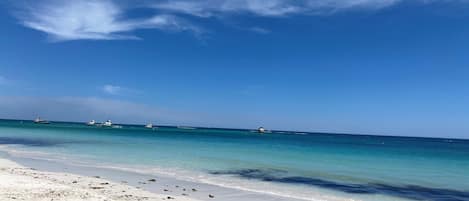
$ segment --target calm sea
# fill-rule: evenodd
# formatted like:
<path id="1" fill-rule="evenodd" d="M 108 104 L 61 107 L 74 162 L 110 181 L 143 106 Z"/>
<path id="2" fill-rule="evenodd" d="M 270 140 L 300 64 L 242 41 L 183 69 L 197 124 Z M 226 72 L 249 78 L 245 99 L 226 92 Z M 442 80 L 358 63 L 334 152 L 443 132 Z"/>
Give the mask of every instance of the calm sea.
<path id="1" fill-rule="evenodd" d="M 147 129 L 142 126 L 125 125 L 121 128 L 101 128 L 74 123 L 54 123 L 47 125 L 41 125 L 26 121 L 0 120 L 0 142 L 3 152 L 99 166 L 116 167 L 131 171 L 171 174 L 183 179 L 242 189 L 246 189 L 311 200 L 318 200 L 326 198 L 333 200 L 409 200 L 450 201 L 469 200 L 469 140 L 398 137 L 388 137 L 315 133 L 273 132 L 262 135 L 248 130 L 162 127 Z"/>

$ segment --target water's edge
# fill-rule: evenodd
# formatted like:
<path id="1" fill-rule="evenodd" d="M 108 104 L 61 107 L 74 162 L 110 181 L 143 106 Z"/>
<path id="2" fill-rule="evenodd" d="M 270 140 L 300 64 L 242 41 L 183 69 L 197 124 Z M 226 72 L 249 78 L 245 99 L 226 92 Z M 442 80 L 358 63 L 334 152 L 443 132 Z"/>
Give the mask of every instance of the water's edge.
<path id="1" fill-rule="evenodd" d="M 14 156 L 3 152 L 0 156 L 1 157 L 11 160 L 23 166 L 36 169 L 40 171 L 68 173 L 92 177 L 97 176 L 115 182 L 124 182 L 131 186 L 138 187 L 151 192 L 158 193 L 165 193 L 176 196 L 180 196 L 180 192 L 169 192 L 164 190 L 171 186 L 178 186 L 182 189 L 197 189 L 197 193 L 190 193 L 192 198 L 203 200 L 208 200 L 207 195 L 209 194 L 213 194 L 217 196 L 218 200 L 229 201 L 244 200 L 249 201 L 266 200 L 289 201 L 317 200 L 315 199 L 287 197 L 279 195 L 275 195 L 275 192 L 258 192 L 226 187 L 210 184 L 178 179 L 167 175 L 154 173 L 150 174 L 146 173 L 140 173 L 137 171 L 124 170 L 123 168 L 111 167 L 100 167 L 96 166 L 80 165 L 69 163 L 60 162 L 55 160 L 51 160 L 34 158 L 28 158 L 20 156 Z M 156 178 L 158 182 L 153 183 L 145 182 L 152 178 Z"/>

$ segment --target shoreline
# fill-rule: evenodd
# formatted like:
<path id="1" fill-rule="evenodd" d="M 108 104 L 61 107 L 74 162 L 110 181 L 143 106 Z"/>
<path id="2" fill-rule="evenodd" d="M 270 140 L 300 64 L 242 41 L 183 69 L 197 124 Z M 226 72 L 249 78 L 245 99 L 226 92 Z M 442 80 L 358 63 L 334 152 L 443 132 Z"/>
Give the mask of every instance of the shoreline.
<path id="1" fill-rule="evenodd" d="M 315 201 L 335 201 L 338 199 L 318 199 L 311 197 L 311 199 L 302 199 L 262 193 L 258 192 L 219 186 L 211 184 L 177 179 L 173 176 L 164 175 L 139 173 L 116 169 L 100 167 L 83 166 L 63 163 L 58 161 L 18 156 L 15 156 L 2 152 L 7 155 L 0 154 L 0 167 L 2 167 L 3 161 L 7 161 L 29 171 L 35 171 L 42 173 L 64 175 L 72 175 L 83 178 L 100 179 L 104 181 L 100 183 L 112 183 L 117 185 L 121 185 L 129 187 L 152 194 L 158 198 L 157 200 L 167 199 L 168 196 L 175 198 L 169 200 L 194 201 L 209 201 L 213 200 L 232 201 L 244 200 L 245 201 L 262 201 L 266 200 L 279 201 L 302 201 L 306 200 Z M 148 181 L 151 179 L 155 179 L 155 181 Z M 2 181 L 0 177 L 0 186 Z M 143 199 L 147 201 L 152 199 Z M 140 195 L 137 191 L 135 194 Z"/>
<path id="2" fill-rule="evenodd" d="M 0 157 L 0 201 L 23 200 L 27 201 L 36 200 L 40 201 L 44 200 L 78 201 L 82 200 L 101 201 L 109 200 L 120 201 L 138 201 L 149 200 L 147 201 L 163 200 L 198 201 L 185 195 L 177 196 L 166 194 L 158 194 L 144 190 L 138 187 L 130 186 L 123 182 L 119 183 L 104 179 L 98 176 L 94 177 L 84 176 L 74 174 L 66 173 L 51 172 L 39 171 L 33 168 L 23 166 L 13 161 Z M 149 178 L 148 182 L 155 182 L 157 181 Z"/>
<path id="3" fill-rule="evenodd" d="M 180 196 L 184 193 L 190 198 L 198 200 L 245 201 L 359 201 L 436 200 L 442 198 L 461 200 L 469 196 L 466 188 L 469 175 L 465 174 L 469 144 L 456 141 L 439 141 L 424 139 L 417 141 L 410 141 L 399 138 L 392 138 L 388 140 L 369 138 L 291 135 L 254 135 L 248 132 L 232 133 L 225 131 L 162 130 L 154 133 L 142 130 L 90 129 L 72 125 L 59 127 L 16 125 L 3 122 L 6 126 L 0 126 L 0 155 L 23 166 L 45 172 L 66 173 L 90 177 L 98 176 L 102 179 L 139 188 L 145 191 L 157 194 Z M 156 182 L 147 182 L 151 178 L 156 178 Z M 196 192 L 186 190 L 198 189 Z"/>
<path id="4" fill-rule="evenodd" d="M 176 174 L 145 173 L 145 171 L 131 170 L 114 167 L 98 166 L 83 164 L 76 164 L 77 161 L 73 160 L 64 161 L 50 158 L 44 158 L 21 153 L 12 153 L 13 150 L 0 150 L 0 169 L 2 166 L 1 160 L 6 160 L 27 169 L 37 171 L 54 174 L 67 175 L 72 175 L 94 179 L 101 179 L 105 181 L 100 183 L 113 183 L 122 185 L 159 196 L 158 200 L 168 200 L 167 196 L 173 197 L 169 200 L 194 201 L 210 201 L 214 200 L 225 201 L 328 201 L 357 201 L 374 200 L 391 201 L 402 200 L 408 201 L 404 199 L 387 198 L 376 194 L 368 199 L 363 199 L 356 197 L 350 197 L 339 192 L 331 192 L 325 191 L 312 193 L 311 189 L 307 190 L 309 194 L 304 194 L 300 191 L 288 191 L 293 189 L 278 189 L 285 186 L 271 186 L 271 184 L 261 183 L 256 183 L 259 185 L 269 185 L 269 192 L 260 191 L 251 185 L 243 186 L 227 186 L 199 181 L 188 180 L 181 178 Z M 291 192 L 286 196 L 279 194 L 282 192 Z M 148 198 L 135 200 L 153 200 Z M 0 188 L 2 179 L 0 176 Z M 123 201 L 116 199 L 111 199 L 117 201 Z M 155 178 L 155 181 L 148 181 Z M 126 199 L 125 201 L 135 201 Z M 0 201 L 7 201 L 1 199 Z M 10 201 L 14 200 L 6 199 Z"/>

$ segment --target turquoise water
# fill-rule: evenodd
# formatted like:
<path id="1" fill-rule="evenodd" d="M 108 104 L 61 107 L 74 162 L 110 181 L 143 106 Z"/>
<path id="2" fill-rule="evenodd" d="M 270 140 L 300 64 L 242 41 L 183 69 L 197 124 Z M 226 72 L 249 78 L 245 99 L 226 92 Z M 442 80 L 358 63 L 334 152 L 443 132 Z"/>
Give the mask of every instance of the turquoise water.
<path id="1" fill-rule="evenodd" d="M 158 171 L 173 172 L 179 176 L 227 186 L 254 186 L 263 192 L 274 189 L 276 194 L 294 194 L 313 201 L 315 195 L 332 194 L 338 198 L 353 198 L 357 200 L 428 200 L 432 201 L 469 200 L 469 144 L 467 140 L 343 135 L 331 134 L 274 132 L 263 135 L 247 130 L 210 129 L 206 128 L 184 129 L 169 127 L 161 127 L 152 130 L 137 126 L 125 125 L 121 128 L 99 128 L 73 123 L 53 123 L 49 125 L 40 125 L 27 121 L 0 120 L 0 144 L 4 145 L 3 151 L 28 153 L 32 155 L 99 165 L 104 165 L 144 171 Z"/>

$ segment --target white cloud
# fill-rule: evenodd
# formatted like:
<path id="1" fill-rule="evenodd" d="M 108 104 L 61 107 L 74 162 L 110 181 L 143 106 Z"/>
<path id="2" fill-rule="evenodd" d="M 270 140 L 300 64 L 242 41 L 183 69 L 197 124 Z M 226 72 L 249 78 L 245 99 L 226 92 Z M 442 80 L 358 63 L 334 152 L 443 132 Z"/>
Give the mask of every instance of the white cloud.
<path id="1" fill-rule="evenodd" d="M 138 37 L 132 34 L 132 31 L 139 29 L 153 29 L 200 32 L 200 29 L 173 16 L 169 15 L 156 15 L 149 17 L 138 19 L 129 19 L 126 15 L 127 10 L 121 7 L 111 0 L 71 0 L 67 1 L 51 0 L 40 0 L 32 5 L 24 8 L 18 16 L 24 26 L 47 33 L 54 41 L 86 39 L 103 40 L 132 39 L 138 39 Z"/>

